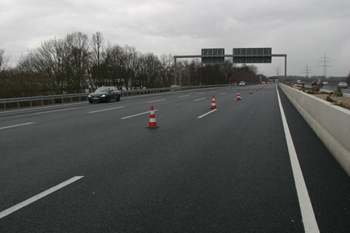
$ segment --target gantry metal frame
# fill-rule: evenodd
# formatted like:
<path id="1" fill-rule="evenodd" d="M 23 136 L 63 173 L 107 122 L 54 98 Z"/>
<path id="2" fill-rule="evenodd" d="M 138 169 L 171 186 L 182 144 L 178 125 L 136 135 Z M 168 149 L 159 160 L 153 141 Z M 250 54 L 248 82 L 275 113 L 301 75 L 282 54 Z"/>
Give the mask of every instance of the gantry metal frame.
<path id="1" fill-rule="evenodd" d="M 174 56 L 175 67 L 174 76 L 174 85 L 176 85 L 177 73 L 177 59 L 180 58 L 193 58 L 212 57 L 232 57 L 233 60 L 235 56 L 236 55 L 220 55 L 216 56 L 212 55 L 178 55 Z M 275 57 L 284 57 L 285 59 L 285 72 L 284 76 L 286 79 L 287 75 L 287 54 L 272 54 L 268 56 Z M 260 57 L 263 56 L 258 54 L 256 55 L 251 55 L 253 54 L 247 55 L 241 55 L 235 57 Z M 261 64 L 267 64 L 265 63 L 258 63 Z M 213 64 L 215 64 L 214 62 Z M 243 64 L 242 62 L 241 64 Z"/>

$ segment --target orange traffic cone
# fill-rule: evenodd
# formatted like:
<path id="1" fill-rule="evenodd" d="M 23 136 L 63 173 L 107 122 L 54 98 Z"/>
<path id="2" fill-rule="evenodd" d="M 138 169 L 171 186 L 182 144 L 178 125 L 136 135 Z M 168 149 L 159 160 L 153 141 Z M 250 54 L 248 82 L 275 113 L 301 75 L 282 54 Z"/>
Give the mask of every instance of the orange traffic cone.
<path id="1" fill-rule="evenodd" d="M 258 91 L 258 87 L 256 87 L 256 91 Z"/>
<path id="2" fill-rule="evenodd" d="M 149 126 L 146 128 L 157 128 L 160 126 L 157 126 L 155 115 L 153 106 L 152 104 L 151 109 L 149 122 Z"/>
<path id="3" fill-rule="evenodd" d="M 235 100 L 241 100 L 241 98 L 238 90 L 237 99 Z"/>
<path id="4" fill-rule="evenodd" d="M 215 109 L 216 107 L 215 98 L 213 95 L 212 100 L 212 102 L 211 109 Z"/>
<path id="5" fill-rule="evenodd" d="M 250 94 L 252 94 L 252 91 L 250 87 L 249 95 Z"/>

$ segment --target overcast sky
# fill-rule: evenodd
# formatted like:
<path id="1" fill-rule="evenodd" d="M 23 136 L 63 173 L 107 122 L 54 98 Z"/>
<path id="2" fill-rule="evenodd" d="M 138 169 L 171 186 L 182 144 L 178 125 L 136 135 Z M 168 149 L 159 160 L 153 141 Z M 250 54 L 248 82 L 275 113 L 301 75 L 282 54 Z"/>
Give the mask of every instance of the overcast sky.
<path id="1" fill-rule="evenodd" d="M 76 0 L 0 0 L 0 48 L 5 50 L 5 55 L 10 56 L 11 63 L 15 65 L 21 55 L 26 55 L 28 50 L 39 47 L 42 42 L 55 38 L 63 38 L 68 34 L 75 32 L 81 32 L 88 35 L 90 39 L 94 33 L 100 31 L 106 40 L 113 44 L 134 46 L 137 51 L 144 53 L 183 55 L 200 55 L 202 48 L 225 48 L 225 54 L 232 54 L 232 48 L 272 47 L 272 54 L 287 54 L 288 65 L 287 69 L 288 75 L 305 75 L 309 70 L 309 75 L 323 75 L 323 63 L 327 64 L 327 76 L 348 76 L 350 69 L 350 0 L 209 0 Z M 270 76 L 284 73 L 284 58 L 273 58 L 270 64 L 255 64 L 264 75 Z"/>

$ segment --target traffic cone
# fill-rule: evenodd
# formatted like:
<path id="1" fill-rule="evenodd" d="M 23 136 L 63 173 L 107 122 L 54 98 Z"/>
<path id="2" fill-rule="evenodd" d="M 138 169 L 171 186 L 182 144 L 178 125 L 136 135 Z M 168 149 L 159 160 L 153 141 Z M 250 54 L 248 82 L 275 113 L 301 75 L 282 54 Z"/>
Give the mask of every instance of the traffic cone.
<path id="1" fill-rule="evenodd" d="M 215 98 L 213 95 L 212 100 L 212 102 L 211 109 L 215 109 L 216 107 Z"/>
<path id="2" fill-rule="evenodd" d="M 237 99 L 235 100 L 241 100 L 241 98 L 238 90 Z"/>
<path id="3" fill-rule="evenodd" d="M 252 94 L 252 91 L 250 87 L 249 95 L 250 94 Z"/>
<path id="4" fill-rule="evenodd" d="M 258 91 L 258 87 L 256 87 L 256 91 Z"/>
<path id="5" fill-rule="evenodd" d="M 149 122 L 149 126 L 146 128 L 157 128 L 160 126 L 157 126 L 156 119 L 153 106 L 152 104 L 151 109 Z"/>

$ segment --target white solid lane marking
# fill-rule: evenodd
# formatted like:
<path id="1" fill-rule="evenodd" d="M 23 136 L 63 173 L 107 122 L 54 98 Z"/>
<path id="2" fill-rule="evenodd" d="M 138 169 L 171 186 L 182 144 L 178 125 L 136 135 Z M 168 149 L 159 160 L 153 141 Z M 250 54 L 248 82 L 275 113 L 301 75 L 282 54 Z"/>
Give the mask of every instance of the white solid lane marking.
<path id="1" fill-rule="evenodd" d="M 2 127 L 1 126 L 0 130 L 5 129 L 17 127 L 22 126 L 33 124 L 36 122 L 29 122 L 27 123 L 19 124 L 10 126 Z"/>
<path id="2" fill-rule="evenodd" d="M 191 95 L 186 95 L 182 96 L 180 96 L 177 98 L 182 98 L 190 96 Z"/>
<path id="3" fill-rule="evenodd" d="M 158 100 L 147 102 L 148 103 L 154 103 L 164 101 L 167 99 L 160 99 L 162 100 Z"/>
<path id="4" fill-rule="evenodd" d="M 215 110 L 212 110 L 208 112 L 207 113 L 200 116 L 197 118 L 203 118 L 203 117 L 212 113 L 218 109 L 213 109 Z"/>
<path id="5" fill-rule="evenodd" d="M 84 177 L 82 176 L 76 176 L 64 182 L 36 195 L 16 205 L 1 212 L 0 213 L 0 219 L 22 208 L 44 197 L 66 186 Z"/>
<path id="6" fill-rule="evenodd" d="M 206 99 L 207 98 L 199 98 L 201 99 L 192 100 L 194 101 L 198 101 Z"/>
<path id="7" fill-rule="evenodd" d="M 295 184 L 299 201 L 299 204 L 302 216 L 303 223 L 305 232 L 308 233 L 313 232 L 317 233 L 319 230 L 313 209 L 311 202 L 305 182 L 295 149 L 288 125 L 283 108 L 280 98 L 279 93 L 277 86 L 276 87 L 277 93 L 280 111 L 286 138 L 288 150 L 289 152 Z"/>
<path id="8" fill-rule="evenodd" d="M 145 112 L 133 115 L 128 116 L 121 118 L 122 120 L 134 117 L 146 114 L 150 113 L 152 111 L 149 111 Z M 153 110 L 156 111 L 158 110 Z"/>
<path id="9" fill-rule="evenodd" d="M 118 107 L 105 109 L 99 110 L 88 112 L 89 114 L 94 113 L 102 112 L 107 111 L 114 110 L 126 107 L 124 106 L 120 106 Z"/>

